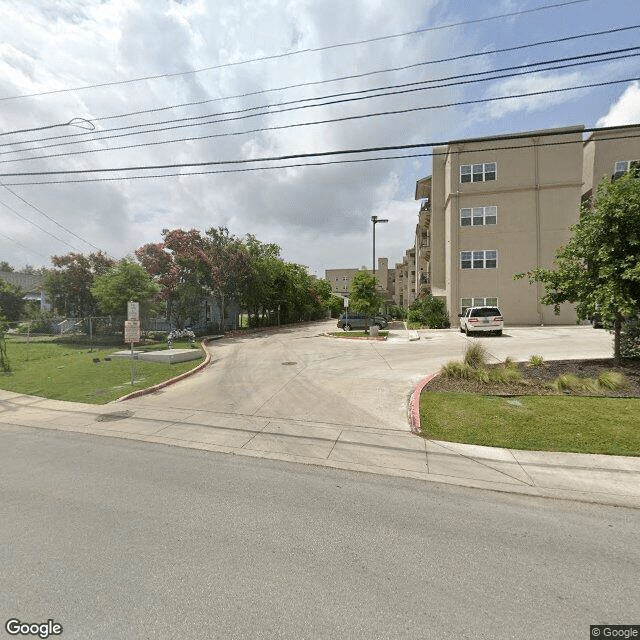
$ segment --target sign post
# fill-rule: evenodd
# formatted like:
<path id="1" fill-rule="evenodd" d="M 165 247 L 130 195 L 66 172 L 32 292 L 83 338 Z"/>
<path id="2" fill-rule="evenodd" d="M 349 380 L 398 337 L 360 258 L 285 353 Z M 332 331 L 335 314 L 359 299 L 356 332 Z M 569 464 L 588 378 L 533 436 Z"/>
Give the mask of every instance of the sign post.
<path id="1" fill-rule="evenodd" d="M 124 324 L 124 341 L 130 343 L 131 349 L 131 384 L 134 385 L 134 342 L 140 342 L 141 335 L 140 330 L 139 303 L 134 301 L 129 301 L 127 304 L 127 313 L 128 319 Z"/>

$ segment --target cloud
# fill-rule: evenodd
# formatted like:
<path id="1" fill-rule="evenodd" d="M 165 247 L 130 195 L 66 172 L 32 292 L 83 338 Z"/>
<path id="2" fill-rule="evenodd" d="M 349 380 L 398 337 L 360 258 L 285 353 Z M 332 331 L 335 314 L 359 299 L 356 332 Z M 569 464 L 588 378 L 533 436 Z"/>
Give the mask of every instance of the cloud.
<path id="1" fill-rule="evenodd" d="M 473 116 L 475 121 L 498 119 L 520 112 L 531 113 L 573 100 L 585 94 L 585 90 L 551 93 L 542 93 L 549 91 L 571 87 L 585 83 L 585 79 L 577 72 L 543 75 L 539 74 L 508 79 L 494 83 L 484 94 L 485 98 L 504 96 L 514 96 L 533 93 L 540 93 L 526 97 L 498 100 L 477 107 Z"/>
<path id="2" fill-rule="evenodd" d="M 601 127 L 636 124 L 640 121 L 640 83 L 637 80 L 627 87 L 617 100 L 611 105 L 607 114 L 597 121 L 596 126 Z"/>

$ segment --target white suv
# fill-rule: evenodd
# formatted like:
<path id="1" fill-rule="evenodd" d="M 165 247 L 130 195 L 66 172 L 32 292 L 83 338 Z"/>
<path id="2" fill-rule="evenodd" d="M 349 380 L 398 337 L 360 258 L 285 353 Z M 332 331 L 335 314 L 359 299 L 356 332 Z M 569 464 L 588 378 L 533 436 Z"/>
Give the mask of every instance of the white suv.
<path id="1" fill-rule="evenodd" d="M 460 331 L 465 333 L 468 336 L 473 333 L 480 332 L 491 332 L 498 336 L 502 335 L 503 325 L 503 317 L 501 311 L 496 307 L 488 307 L 471 307 L 467 309 L 464 314 L 459 314 L 460 322 Z"/>

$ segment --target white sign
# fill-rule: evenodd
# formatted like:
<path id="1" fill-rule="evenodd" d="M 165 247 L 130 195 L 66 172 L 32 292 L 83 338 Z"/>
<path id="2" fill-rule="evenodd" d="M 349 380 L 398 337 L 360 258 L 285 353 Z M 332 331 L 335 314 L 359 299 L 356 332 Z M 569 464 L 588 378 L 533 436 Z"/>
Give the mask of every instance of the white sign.
<path id="1" fill-rule="evenodd" d="M 127 304 L 127 317 L 129 321 L 137 321 L 140 319 L 139 314 L 139 302 L 129 301 Z"/>
<path id="2" fill-rule="evenodd" d="M 349 304 L 349 299 L 345 297 L 344 300 L 344 308 L 347 308 Z"/>
<path id="3" fill-rule="evenodd" d="M 129 343 L 140 342 L 140 321 L 136 320 L 131 321 L 125 321 L 124 326 L 124 342 Z"/>

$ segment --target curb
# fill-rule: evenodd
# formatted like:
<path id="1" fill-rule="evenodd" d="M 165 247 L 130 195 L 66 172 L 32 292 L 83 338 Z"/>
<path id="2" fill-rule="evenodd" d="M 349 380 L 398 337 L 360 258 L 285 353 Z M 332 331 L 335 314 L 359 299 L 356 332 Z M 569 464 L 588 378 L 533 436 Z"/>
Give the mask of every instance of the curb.
<path id="1" fill-rule="evenodd" d="M 323 335 L 330 338 L 335 339 L 342 339 L 340 340 L 346 339 L 355 340 L 378 341 L 386 341 L 388 336 L 376 337 L 354 336 L 347 336 L 349 335 L 342 336 L 338 336 L 332 335 L 328 333 L 324 333 Z"/>
<path id="2" fill-rule="evenodd" d="M 116 399 L 114 402 L 121 402 L 152 393 L 175 383 L 191 376 L 206 368 L 211 363 L 212 355 L 206 351 L 206 347 L 211 338 L 207 337 L 201 341 L 201 347 L 206 354 L 205 360 L 196 367 L 184 373 L 147 388 L 137 390 L 126 395 Z"/>
<path id="3" fill-rule="evenodd" d="M 440 374 L 440 371 L 439 371 L 430 375 L 419 383 L 411 394 L 409 405 L 409 422 L 412 433 L 419 435 L 421 434 L 421 429 L 419 409 L 419 402 L 421 393 L 424 387 L 434 378 Z"/>
<path id="4" fill-rule="evenodd" d="M 226 338 L 233 338 L 251 335 L 258 333 L 272 333 L 292 327 L 298 327 L 303 325 L 307 325 L 315 323 L 322 322 L 323 318 L 318 320 L 305 321 L 294 323 L 282 324 L 278 326 L 255 327 L 250 329 L 244 329 L 227 332 L 221 337 Z"/>

